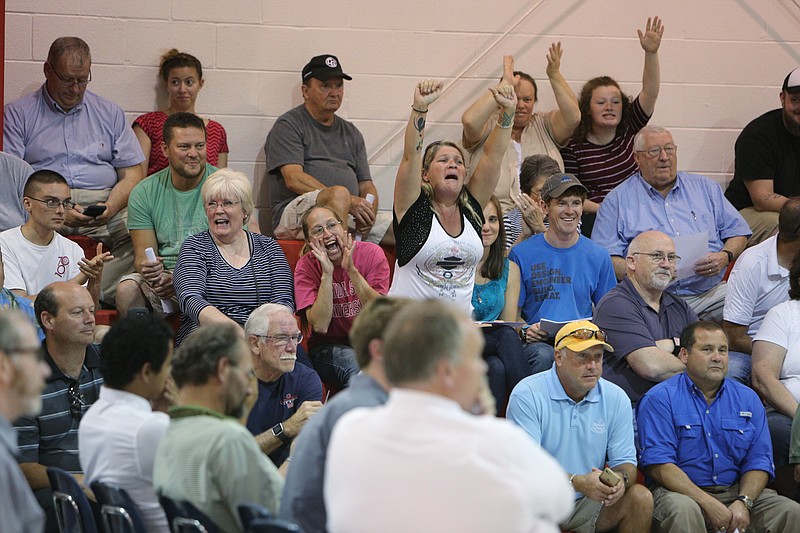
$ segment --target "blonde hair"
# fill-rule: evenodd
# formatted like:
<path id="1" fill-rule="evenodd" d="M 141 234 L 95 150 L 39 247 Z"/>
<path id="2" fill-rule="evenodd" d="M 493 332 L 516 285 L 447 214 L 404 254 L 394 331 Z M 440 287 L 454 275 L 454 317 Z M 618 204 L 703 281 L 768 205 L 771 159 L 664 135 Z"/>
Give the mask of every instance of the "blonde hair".
<path id="1" fill-rule="evenodd" d="M 248 177 L 244 173 L 228 168 L 222 168 L 210 175 L 202 187 L 201 194 L 204 203 L 206 203 L 215 197 L 232 195 L 236 197 L 240 203 L 245 215 L 245 222 L 248 220 L 254 209 L 254 204 L 252 192 L 252 186 Z"/>

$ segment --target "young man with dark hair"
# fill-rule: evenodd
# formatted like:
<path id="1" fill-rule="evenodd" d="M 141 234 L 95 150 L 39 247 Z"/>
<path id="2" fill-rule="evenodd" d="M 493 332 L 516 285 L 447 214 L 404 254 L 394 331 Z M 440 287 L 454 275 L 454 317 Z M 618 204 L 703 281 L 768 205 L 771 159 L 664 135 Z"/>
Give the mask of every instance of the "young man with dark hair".
<path id="1" fill-rule="evenodd" d="M 520 267 L 520 285 L 519 314 L 530 325 L 520 332 L 525 344 L 524 350 L 534 374 L 549 369 L 553 363 L 554 351 L 551 337 L 540 326 L 541 318 L 563 322 L 592 317 L 592 308 L 616 283 L 611 259 L 605 250 L 578 232 L 587 189 L 571 174 L 555 174 L 546 181 L 541 192 L 545 213 L 549 220 L 549 226 L 545 232 L 533 236 L 512 248 L 508 258 Z"/>
<path id="2" fill-rule="evenodd" d="M 148 531 L 167 531 L 167 521 L 153 489 L 152 481 L 155 452 L 169 424 L 169 418 L 165 413 L 152 410 L 155 404 L 165 408 L 171 401 L 170 373 L 173 344 L 173 331 L 164 321 L 151 315 L 121 318 L 104 337 L 101 348 L 103 354 L 100 367 L 105 380 L 98 399 L 86 413 L 78 430 L 80 460 L 87 484 L 97 481 L 111 484 L 125 489 L 140 509 Z"/>

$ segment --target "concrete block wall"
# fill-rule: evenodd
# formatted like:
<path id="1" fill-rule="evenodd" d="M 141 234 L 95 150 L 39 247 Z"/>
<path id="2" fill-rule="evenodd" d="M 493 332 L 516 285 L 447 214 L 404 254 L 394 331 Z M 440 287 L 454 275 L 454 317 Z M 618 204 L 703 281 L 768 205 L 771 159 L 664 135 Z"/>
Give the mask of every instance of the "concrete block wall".
<path id="1" fill-rule="evenodd" d="M 300 102 L 300 70 L 312 55 L 334 53 L 354 80 L 348 83 L 340 115 L 354 122 L 365 136 L 371 167 L 383 209 L 390 209 L 394 177 L 402 146 L 402 133 L 416 80 L 432 77 L 445 79 L 447 91 L 431 110 L 427 139 L 460 139 L 460 115 L 468 104 L 500 76 L 503 53 L 513 53 L 518 67 L 540 80 L 539 109 L 550 109 L 556 104 L 544 74 L 548 44 L 559 39 L 565 50 L 561 69 L 577 94 L 585 80 L 603 73 L 617 78 L 624 90 L 635 96 L 640 88 L 643 55 L 636 33 L 654 13 L 662 17 L 666 30 L 660 52 L 662 88 L 652 123 L 670 127 L 679 147 L 679 169 L 706 174 L 723 185 L 732 178 L 733 144 L 741 128 L 752 118 L 779 105 L 778 95 L 783 77 L 800 63 L 800 4 L 795 1 L 697 0 L 508 0 L 504 2 L 441 0 L 436 2 L 368 0 L 277 2 L 273 0 L 138 0 L 130 3 L 119 0 L 6 0 L 5 101 L 11 101 L 38 87 L 43 81 L 42 67 L 50 42 L 59 35 L 81 35 L 93 50 L 93 81 L 89 89 L 120 104 L 131 121 L 139 114 L 165 106 L 166 97 L 157 74 L 159 55 L 173 47 L 192 53 L 203 61 L 206 83 L 198 99 L 197 112 L 223 123 L 229 136 L 231 166 L 250 175 L 259 191 L 264 173 L 263 142 L 276 117 Z"/>

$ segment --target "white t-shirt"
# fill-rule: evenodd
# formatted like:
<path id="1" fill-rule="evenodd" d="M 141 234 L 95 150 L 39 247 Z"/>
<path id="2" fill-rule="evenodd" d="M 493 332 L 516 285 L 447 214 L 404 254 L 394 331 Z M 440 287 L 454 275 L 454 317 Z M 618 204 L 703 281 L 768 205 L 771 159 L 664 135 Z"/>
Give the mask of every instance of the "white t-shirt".
<path id="1" fill-rule="evenodd" d="M 559 523 L 570 515 L 575 498 L 566 474 L 559 464 L 522 430 L 506 420 L 468 414 L 452 399 L 426 392 L 394 388 L 385 406 L 373 408 L 357 408 L 344 415 L 334 427 L 328 450 L 323 489 L 328 518 L 327 529 L 332 533 L 398 533 L 436 531 L 467 533 L 503 532 L 508 533 L 557 532 Z"/>
<path id="2" fill-rule="evenodd" d="M 139 507 L 148 531 L 165 533 L 169 531 L 165 514 L 159 503 L 153 487 L 153 467 L 157 448 L 169 425 L 169 416 L 161 412 L 154 412 L 148 400 L 135 394 L 103 386 L 98 399 L 83 416 L 78 430 L 80 463 L 85 474 L 87 486 L 95 480 L 124 488 Z"/>
<path id="3" fill-rule="evenodd" d="M 32 243 L 24 237 L 19 226 L 0 233 L 0 245 L 5 275 L 4 288 L 25 290 L 26 294 L 37 294 L 49 284 L 58 281 L 69 281 L 80 273 L 79 262 L 84 256 L 83 249 L 76 243 L 57 233 L 48 245 L 42 246 Z"/>
<path id="4" fill-rule="evenodd" d="M 771 309 L 767 314 L 758 332 L 752 340 L 757 341 L 767 341 L 785 348 L 787 352 L 780 371 L 779 380 L 799 403 L 800 401 L 800 300 L 790 300 Z"/>
<path id="5" fill-rule="evenodd" d="M 789 278 L 789 271 L 778 264 L 777 249 L 777 236 L 774 236 L 744 251 L 737 260 L 727 282 L 727 289 L 723 314 L 724 320 L 735 324 L 748 326 L 748 335 L 752 338 L 758 331 L 768 311 L 779 304 L 788 300 Z"/>

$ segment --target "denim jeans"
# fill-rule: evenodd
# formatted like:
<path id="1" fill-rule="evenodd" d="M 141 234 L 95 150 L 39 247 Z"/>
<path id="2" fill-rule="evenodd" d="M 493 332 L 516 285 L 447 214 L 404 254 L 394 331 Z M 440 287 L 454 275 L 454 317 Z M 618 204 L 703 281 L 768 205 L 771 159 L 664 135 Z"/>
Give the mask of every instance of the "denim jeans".
<path id="1" fill-rule="evenodd" d="M 358 373 L 360 369 L 355 359 L 355 352 L 350 346 L 339 344 L 318 344 L 309 349 L 309 354 L 314 367 L 320 378 L 329 388 L 342 389 L 348 386 L 351 377 Z"/>
<path id="2" fill-rule="evenodd" d="M 534 374 L 548 370 L 552 367 L 554 360 L 554 347 L 548 343 L 540 342 L 524 343 L 523 351 L 530 366 L 531 373 Z"/>
<path id="3" fill-rule="evenodd" d="M 531 374 L 530 368 L 524 355 L 522 343 L 516 331 L 511 326 L 495 326 L 482 329 L 485 341 L 483 356 L 487 363 L 489 384 L 499 410 L 505 405 L 506 393 L 514 388 L 518 382 Z"/>
<path id="4" fill-rule="evenodd" d="M 751 356 L 740 352 L 730 351 L 728 355 L 728 372 L 726 377 L 733 379 L 749 387 L 751 386 Z"/>

